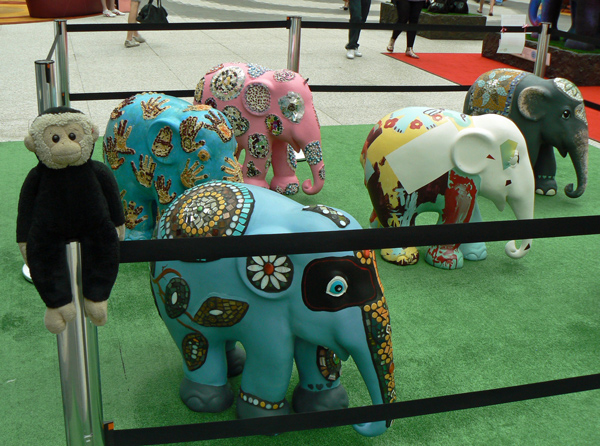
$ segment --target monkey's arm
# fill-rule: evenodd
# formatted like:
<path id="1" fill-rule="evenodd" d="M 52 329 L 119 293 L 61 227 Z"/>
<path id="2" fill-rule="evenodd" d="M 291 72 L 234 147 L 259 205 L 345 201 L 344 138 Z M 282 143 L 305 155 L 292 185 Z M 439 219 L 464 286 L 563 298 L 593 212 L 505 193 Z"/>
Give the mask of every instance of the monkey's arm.
<path id="1" fill-rule="evenodd" d="M 39 165 L 30 171 L 23 184 L 20 194 L 18 208 L 16 235 L 16 240 L 19 245 L 20 250 L 25 262 L 27 263 L 26 252 L 26 244 L 29 232 L 32 224 L 34 203 L 38 192 L 41 174 Z"/>
<path id="2" fill-rule="evenodd" d="M 112 222 L 117 227 L 124 225 L 125 219 L 119 188 L 114 176 L 107 166 L 100 162 L 92 160 L 92 168 L 102 188 L 103 193 L 107 201 Z"/>

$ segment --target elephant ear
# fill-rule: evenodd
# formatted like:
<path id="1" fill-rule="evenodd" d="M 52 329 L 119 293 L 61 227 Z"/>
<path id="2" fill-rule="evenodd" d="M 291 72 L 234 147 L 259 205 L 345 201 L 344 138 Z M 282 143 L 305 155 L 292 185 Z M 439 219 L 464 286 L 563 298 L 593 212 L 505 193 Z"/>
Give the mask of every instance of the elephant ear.
<path id="1" fill-rule="evenodd" d="M 548 106 L 547 104 L 550 98 L 550 92 L 544 88 L 536 86 L 531 86 L 522 90 L 518 97 L 517 103 L 520 113 L 526 118 L 533 121 L 537 121 L 544 117 L 547 112 Z"/>
<path id="2" fill-rule="evenodd" d="M 268 113 L 271 105 L 271 92 L 269 86 L 262 82 L 249 82 L 244 88 L 242 94 L 242 101 L 246 110 L 250 113 L 257 116 L 263 116 Z"/>
<path id="3" fill-rule="evenodd" d="M 463 172 L 470 175 L 477 175 L 484 169 L 489 159 L 493 159 L 491 152 L 495 139 L 492 133 L 487 130 L 480 128 L 468 128 L 459 132 L 455 138 L 452 146 L 451 155 L 452 161 L 455 166 Z M 486 117 L 495 115 L 485 115 Z"/>

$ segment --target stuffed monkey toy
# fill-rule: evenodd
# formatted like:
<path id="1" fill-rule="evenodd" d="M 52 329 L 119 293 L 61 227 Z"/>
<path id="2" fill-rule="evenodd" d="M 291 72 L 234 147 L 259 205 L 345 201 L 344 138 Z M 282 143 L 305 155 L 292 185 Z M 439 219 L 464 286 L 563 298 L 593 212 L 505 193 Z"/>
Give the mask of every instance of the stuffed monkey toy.
<path id="1" fill-rule="evenodd" d="M 38 165 L 30 171 L 22 187 L 19 200 L 17 223 L 17 241 L 25 262 L 29 266 L 32 280 L 37 290 L 47 307 L 44 320 L 46 328 L 53 333 L 60 333 L 77 314 L 72 299 L 70 280 L 66 255 L 66 244 L 75 240 L 79 241 L 81 248 L 82 286 L 85 313 L 95 325 L 105 325 L 107 318 L 107 300 L 118 273 L 119 259 L 119 239 L 124 239 L 125 219 L 118 187 L 112 172 L 102 163 L 91 159 L 94 145 L 99 135 L 97 127 L 82 112 L 66 107 L 57 107 L 46 110 L 34 120 L 24 142 L 27 149 L 35 153 L 39 161 Z"/>

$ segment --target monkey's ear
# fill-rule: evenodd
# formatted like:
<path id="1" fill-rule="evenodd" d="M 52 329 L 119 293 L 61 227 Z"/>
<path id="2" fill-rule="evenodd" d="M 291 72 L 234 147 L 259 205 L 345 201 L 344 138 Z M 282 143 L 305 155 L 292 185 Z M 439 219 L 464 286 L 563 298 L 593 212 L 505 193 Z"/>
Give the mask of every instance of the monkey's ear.
<path id="1" fill-rule="evenodd" d="M 31 135 L 27 135 L 24 140 L 24 143 L 27 149 L 35 153 L 35 143 L 33 138 Z"/>

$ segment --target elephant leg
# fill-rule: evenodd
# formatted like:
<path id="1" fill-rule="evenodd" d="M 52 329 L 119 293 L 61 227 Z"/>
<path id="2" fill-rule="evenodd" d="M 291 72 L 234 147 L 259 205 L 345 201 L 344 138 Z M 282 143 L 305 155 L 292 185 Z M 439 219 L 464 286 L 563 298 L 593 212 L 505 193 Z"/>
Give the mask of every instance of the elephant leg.
<path id="1" fill-rule="evenodd" d="M 242 341 L 247 353 L 247 358 L 241 383 L 240 391 L 236 403 L 236 413 L 240 419 L 281 415 L 291 414 L 291 407 L 285 397 L 290 381 L 293 364 L 294 344 L 291 334 L 276 334 L 268 335 L 264 333 L 257 333 L 253 339 L 246 339 Z"/>
<path id="2" fill-rule="evenodd" d="M 244 349 L 237 345 L 236 341 L 227 341 L 226 345 L 227 373 L 227 377 L 233 377 L 237 376 L 241 374 L 243 370 L 246 358 L 246 353 Z"/>
<path id="3" fill-rule="evenodd" d="M 297 338 L 295 344 L 295 360 L 299 375 L 300 381 L 294 390 L 292 404 L 296 413 L 341 409 L 349 407 L 349 399 L 346 391 L 340 383 L 341 361 L 331 350 L 310 343 L 301 339 Z"/>
<path id="4" fill-rule="evenodd" d="M 296 167 L 297 163 L 294 148 L 285 141 L 274 139 L 272 145 L 272 157 L 273 177 L 270 183 L 270 189 L 285 195 L 294 195 L 298 193 L 299 189 L 299 181 L 296 175 Z"/>
<path id="5" fill-rule="evenodd" d="M 551 145 L 545 144 L 540 147 L 539 155 L 534 167 L 535 181 L 535 189 L 537 194 L 552 196 L 557 194 L 557 183 L 555 177 L 557 168 L 554 149 Z"/>
<path id="6" fill-rule="evenodd" d="M 474 243 L 465 243 L 461 244 L 459 248 L 462 253 L 464 258 L 468 260 L 474 261 L 483 260 L 487 257 L 487 253 L 486 244 L 483 242 L 476 242 Z M 483 222 L 482 218 L 481 213 L 477 202 L 476 200 L 470 222 Z"/>
<path id="7" fill-rule="evenodd" d="M 433 246 L 428 249 L 425 259 L 427 263 L 435 267 L 449 270 L 462 268 L 464 261 L 463 253 L 458 248 L 459 244 L 454 244 L 452 245 L 445 245 Z"/>
<path id="8" fill-rule="evenodd" d="M 247 146 L 243 147 L 245 150 L 245 158 L 242 167 L 242 171 L 244 179 L 244 183 L 251 184 L 265 188 L 269 188 L 266 177 L 271 164 L 271 159 L 272 153 L 268 136 L 260 133 L 250 134 L 248 138 Z"/>
<path id="9" fill-rule="evenodd" d="M 415 247 L 404 247 L 402 248 L 383 248 L 380 250 L 380 254 L 383 260 L 401 266 L 406 266 L 418 263 L 419 257 L 419 250 Z M 372 213 L 370 226 L 373 228 L 379 228 L 384 227 L 376 216 L 375 211 Z M 415 216 L 412 221 L 412 225 L 414 225 Z"/>
<path id="10" fill-rule="evenodd" d="M 176 342 L 180 340 L 179 344 L 183 357 L 184 377 L 180 385 L 180 398 L 189 409 L 198 412 L 220 412 L 230 407 L 233 402 L 233 394 L 227 382 L 227 364 L 225 350 L 225 343 L 211 340 L 210 345 L 207 339 L 199 332 L 189 332 L 183 336 L 173 336 Z"/>

